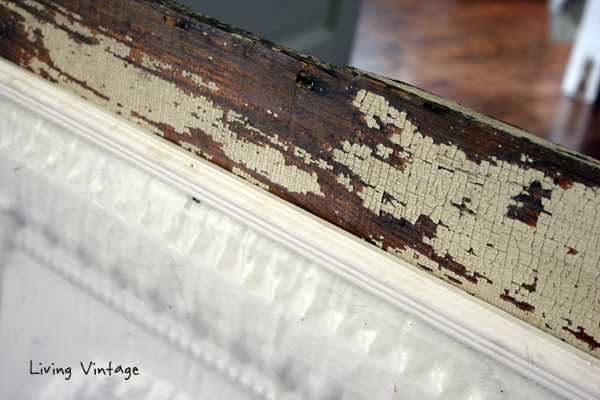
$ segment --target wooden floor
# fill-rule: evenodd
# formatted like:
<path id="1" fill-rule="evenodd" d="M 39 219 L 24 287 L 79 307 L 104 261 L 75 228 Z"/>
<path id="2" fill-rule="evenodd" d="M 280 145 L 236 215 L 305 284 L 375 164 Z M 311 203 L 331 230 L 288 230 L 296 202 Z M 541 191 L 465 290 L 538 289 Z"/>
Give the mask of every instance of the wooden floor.
<path id="1" fill-rule="evenodd" d="M 363 0 L 351 63 L 355 67 L 403 81 L 530 131 L 547 139 L 596 158 L 600 158 L 600 105 L 588 106 L 563 98 L 560 91 L 561 81 L 571 47 L 570 43 L 550 43 L 548 34 L 547 1 L 503 0 L 476 1 L 458 0 Z"/>

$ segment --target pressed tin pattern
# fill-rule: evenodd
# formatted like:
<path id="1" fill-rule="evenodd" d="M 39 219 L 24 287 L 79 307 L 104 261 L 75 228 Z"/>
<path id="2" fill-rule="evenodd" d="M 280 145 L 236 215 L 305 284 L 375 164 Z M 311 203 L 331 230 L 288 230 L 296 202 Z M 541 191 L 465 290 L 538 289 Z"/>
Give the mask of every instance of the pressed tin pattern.
<path id="1" fill-rule="evenodd" d="M 13 62 L 145 128 L 376 245 L 436 277 L 598 358 L 599 351 L 598 247 L 598 162 L 545 142 L 525 132 L 409 86 L 349 68 L 338 68 L 286 49 L 166 1 L 102 2 L 102 6 L 65 0 L 57 2 L 2 0 L 0 54 Z"/>
<path id="2" fill-rule="evenodd" d="M 3 227 L 16 227 L 16 233 L 0 235 L 14 250 L 26 253 L 96 299 L 190 358 L 210 368 L 251 397 L 266 398 L 374 398 L 466 398 L 470 396 L 507 398 L 552 397 L 550 393 L 514 372 L 358 288 L 343 279 L 158 180 L 15 104 L 3 99 L 0 132 L 1 170 L 5 172 L 0 202 Z"/>

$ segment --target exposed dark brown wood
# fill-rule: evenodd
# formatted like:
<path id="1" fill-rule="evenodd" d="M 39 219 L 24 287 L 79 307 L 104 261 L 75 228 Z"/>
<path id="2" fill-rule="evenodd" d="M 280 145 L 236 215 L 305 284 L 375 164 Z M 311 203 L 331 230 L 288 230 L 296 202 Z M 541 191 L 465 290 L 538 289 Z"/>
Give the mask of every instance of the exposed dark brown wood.
<path id="1" fill-rule="evenodd" d="M 0 0 L 0 55 L 25 68 L 265 188 L 272 193 L 299 206 L 458 287 L 594 355 L 600 355 L 594 344 L 600 335 L 598 274 L 600 234 L 599 162 L 554 145 L 521 130 L 405 84 L 346 67 L 339 68 L 270 43 L 168 1 L 93 2 Z M 572 320 L 574 329 L 563 329 L 565 318 Z"/>

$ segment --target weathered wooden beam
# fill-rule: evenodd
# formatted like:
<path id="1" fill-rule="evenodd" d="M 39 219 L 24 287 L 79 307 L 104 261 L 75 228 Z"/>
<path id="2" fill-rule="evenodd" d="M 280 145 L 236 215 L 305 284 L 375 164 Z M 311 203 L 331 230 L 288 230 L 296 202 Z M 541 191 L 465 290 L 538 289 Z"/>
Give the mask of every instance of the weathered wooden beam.
<path id="1" fill-rule="evenodd" d="M 350 68 L 339 68 L 270 43 L 171 2 L 142 0 L 93 2 L 25 0 L 0 0 L 0 55 L 85 98 L 136 123 L 409 262 L 454 285 L 583 350 L 600 358 L 600 225 L 599 162 L 537 138 L 528 133 L 405 84 Z"/>

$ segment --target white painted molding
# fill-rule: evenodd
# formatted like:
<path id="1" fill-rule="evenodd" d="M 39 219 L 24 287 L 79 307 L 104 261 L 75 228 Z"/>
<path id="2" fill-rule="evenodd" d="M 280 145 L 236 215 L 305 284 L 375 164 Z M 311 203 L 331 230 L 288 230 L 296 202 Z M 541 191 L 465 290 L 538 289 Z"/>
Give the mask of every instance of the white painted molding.
<path id="1" fill-rule="evenodd" d="M 423 272 L 395 257 L 288 203 L 218 167 L 83 100 L 0 58 L 0 93 L 56 123 L 77 132 L 107 150 L 127 159 L 138 167 L 244 224 L 332 271 L 336 274 L 393 305 L 417 317 L 443 332 L 459 340 L 562 396 L 575 399 L 600 399 L 600 360 L 593 357 Z"/>

